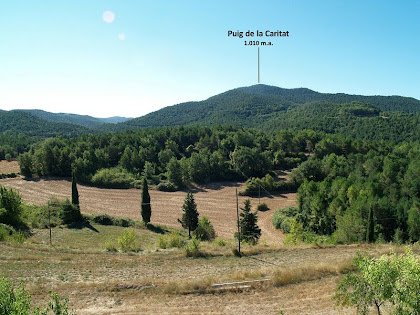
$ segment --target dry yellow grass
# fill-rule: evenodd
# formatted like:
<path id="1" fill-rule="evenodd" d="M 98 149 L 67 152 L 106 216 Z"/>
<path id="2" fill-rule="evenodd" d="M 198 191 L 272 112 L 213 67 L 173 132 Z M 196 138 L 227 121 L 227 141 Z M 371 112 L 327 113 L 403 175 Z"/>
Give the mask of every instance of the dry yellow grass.
<path id="1" fill-rule="evenodd" d="M 20 171 L 19 165 L 17 161 L 11 161 L 9 162 L 5 160 L 1 160 L 0 163 L 0 174 L 6 174 L 15 173 L 19 173 Z"/>
<path id="2" fill-rule="evenodd" d="M 347 268 L 347 264 L 358 250 L 379 254 L 394 250 L 390 245 L 360 245 L 319 248 L 301 247 L 285 248 L 261 245 L 259 250 L 241 258 L 234 257 L 231 252 L 232 244 L 220 248 L 215 245 L 203 244 L 203 250 L 213 254 L 205 258 L 186 258 L 184 249 L 176 249 L 153 251 L 148 250 L 135 254 L 108 253 L 99 248 L 95 248 L 93 244 L 101 245 L 95 238 L 106 239 L 106 235 L 117 234 L 116 227 L 95 227 L 100 231 L 55 229 L 53 234 L 62 241 L 52 248 L 42 242 L 45 231 L 36 232 L 37 242 L 19 245 L 0 243 L 0 273 L 16 282 L 24 280 L 36 304 L 44 304 L 50 290 L 69 297 L 71 305 L 81 314 L 111 314 L 166 313 L 181 314 L 194 313 L 237 314 L 275 314 L 282 310 L 287 314 L 305 313 L 320 314 L 341 313 L 343 309 L 336 309 L 330 298 L 334 293 L 337 276 Z M 261 279 L 270 278 L 270 282 L 252 286 L 250 290 L 208 294 L 212 283 L 237 280 Z M 145 230 L 138 230 L 139 236 L 152 232 Z M 144 239 L 154 239 L 153 235 L 144 235 Z M 73 246 L 64 246 L 71 238 Z M 88 243 L 84 239 L 91 239 Z"/>

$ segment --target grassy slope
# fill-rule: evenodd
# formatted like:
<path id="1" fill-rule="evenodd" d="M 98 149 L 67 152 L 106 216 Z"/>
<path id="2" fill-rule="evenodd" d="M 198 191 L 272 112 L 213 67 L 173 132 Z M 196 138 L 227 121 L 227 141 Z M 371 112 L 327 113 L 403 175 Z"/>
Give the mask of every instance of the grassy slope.
<path id="1" fill-rule="evenodd" d="M 36 230 L 34 236 L 23 244 L 0 243 L 0 273 L 17 282 L 23 279 L 29 291 L 33 294 L 34 302 L 42 304 L 50 289 L 70 298 L 71 303 L 81 314 L 96 313 L 106 314 L 121 313 L 184 313 L 213 311 L 217 313 L 256 313 L 274 314 L 281 310 L 292 313 L 341 313 L 343 309 L 335 309 L 330 298 L 334 291 L 336 282 L 342 270 L 336 267 L 348 263 L 358 250 L 378 254 L 391 251 L 391 245 L 360 245 L 323 248 L 277 248 L 261 245 L 256 248 L 245 247 L 245 252 L 255 254 L 241 258 L 234 257 L 231 253 L 233 244 L 222 247 L 204 243 L 203 250 L 211 255 L 205 258 L 187 258 L 183 249 L 154 250 L 154 243 L 160 234 L 144 229 L 136 229 L 137 239 L 145 250 L 131 254 L 103 252 L 103 245 L 107 240 L 116 238 L 125 228 L 93 225 L 94 230 L 86 228 L 80 229 L 54 228 L 53 233 L 53 247 L 48 246 L 48 230 Z M 267 277 L 281 282 L 271 283 L 264 287 L 257 287 L 245 292 L 229 292 L 221 294 L 179 294 L 183 292 L 201 291 L 211 283 L 239 279 L 256 279 Z M 142 290 L 149 285 L 156 286 L 152 289 Z M 294 284 L 294 278 L 304 283 Z"/>

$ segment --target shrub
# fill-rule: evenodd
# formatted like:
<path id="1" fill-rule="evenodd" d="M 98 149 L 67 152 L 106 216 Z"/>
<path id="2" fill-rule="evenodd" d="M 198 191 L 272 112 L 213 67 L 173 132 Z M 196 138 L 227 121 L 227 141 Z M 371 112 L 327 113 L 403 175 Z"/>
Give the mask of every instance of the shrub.
<path id="1" fill-rule="evenodd" d="M 131 174 L 124 169 L 116 167 L 118 168 L 111 168 L 98 170 L 94 176 L 92 177 L 91 182 L 95 185 L 100 187 L 113 188 L 128 188 L 132 187 L 135 180 L 132 174 Z"/>
<path id="2" fill-rule="evenodd" d="M 164 249 L 168 248 L 168 237 L 166 235 L 162 235 L 158 237 L 156 245 L 159 248 Z"/>
<path id="3" fill-rule="evenodd" d="M 5 224 L 0 223 L 0 241 L 5 241 L 11 236 L 12 236 L 14 232 L 15 234 L 15 230 L 11 227 Z"/>
<path id="4" fill-rule="evenodd" d="M 288 207 L 276 210 L 273 216 L 272 221 L 273 226 L 277 229 L 279 229 L 286 233 L 290 233 L 291 229 L 291 219 L 295 217 L 298 211 L 297 207 Z"/>
<path id="5" fill-rule="evenodd" d="M 217 238 L 214 240 L 214 244 L 218 246 L 222 247 L 226 246 L 226 241 L 220 238 Z"/>
<path id="6" fill-rule="evenodd" d="M 50 314 L 50 310 L 54 315 L 66 315 L 75 314 L 74 310 L 68 310 L 68 299 L 61 297 L 55 293 L 50 294 L 52 299 L 44 309 L 36 308 L 31 312 L 31 298 L 30 294 L 26 292 L 22 282 L 15 288 L 13 283 L 9 280 L 5 278 L 0 278 L 0 314 L 23 315 L 43 315 Z"/>
<path id="7" fill-rule="evenodd" d="M 203 256 L 203 254 L 200 250 L 200 245 L 201 241 L 195 237 L 193 236 L 191 240 L 185 246 L 186 256 L 189 257 L 199 257 Z"/>
<path id="8" fill-rule="evenodd" d="M 132 228 L 126 230 L 118 237 L 118 241 L 119 247 L 122 252 L 136 251 L 139 249 L 138 248 L 136 244 L 136 239 L 135 230 Z"/>
<path id="9" fill-rule="evenodd" d="M 0 185 L 0 223 L 4 223 L 13 226 L 20 223 L 21 219 L 20 217 L 22 210 L 21 203 L 22 203 L 20 194 L 14 190 L 6 188 Z"/>
<path id="10" fill-rule="evenodd" d="M 100 214 L 98 215 L 94 215 L 90 217 L 90 221 L 91 220 L 96 223 L 102 225 L 114 225 L 114 218 L 113 218 L 107 214 Z"/>
<path id="11" fill-rule="evenodd" d="M 111 216 L 107 214 L 96 214 L 98 215 L 84 216 L 88 219 L 95 223 L 102 225 L 109 225 L 125 227 L 134 227 L 135 225 L 135 221 L 129 218 L 120 218 Z"/>
<path id="12" fill-rule="evenodd" d="M 163 249 L 170 248 L 180 248 L 184 246 L 185 244 L 185 239 L 181 236 L 179 232 L 172 232 L 168 235 L 161 235 L 157 240 L 156 246 L 159 248 Z"/>
<path id="13" fill-rule="evenodd" d="M 179 248 L 185 245 L 185 241 L 178 232 L 171 232 L 169 236 L 168 245 L 169 249 L 170 248 L 176 247 Z"/>
<path id="14" fill-rule="evenodd" d="M 29 294 L 25 290 L 22 283 L 15 289 L 13 283 L 5 278 L 0 278 L 0 314 L 30 314 L 30 310 L 31 298 Z"/>
<path id="15" fill-rule="evenodd" d="M 68 200 L 67 200 L 62 203 L 60 216 L 64 224 L 70 224 L 78 222 L 81 222 L 83 219 L 82 214 L 81 216 L 80 210 L 78 206 L 73 204 Z"/>
<path id="16" fill-rule="evenodd" d="M 12 234 L 12 238 L 13 242 L 15 242 L 19 244 L 20 244 L 24 243 L 25 239 L 26 239 L 24 233 L 21 232 L 21 231 L 17 231 L 19 232 L 16 232 Z"/>
<path id="17" fill-rule="evenodd" d="M 374 258 L 369 256 L 358 255 L 355 259 L 354 263 L 360 272 L 347 274 L 339 284 L 334 298 L 338 304 L 345 306 L 356 305 L 358 313 L 367 314 L 371 305 L 375 305 L 379 315 L 381 305 L 387 304 L 392 308 L 390 313 L 403 314 L 420 314 L 420 264 L 418 258 L 413 255 L 411 251 L 407 251 L 406 255 L 384 255 L 378 258 Z"/>
<path id="18" fill-rule="evenodd" d="M 173 192 L 177 190 L 177 188 L 173 183 L 167 182 L 160 182 L 156 187 L 157 190 L 162 191 L 169 192 Z"/>
<path id="19" fill-rule="evenodd" d="M 116 245 L 114 241 L 113 240 L 109 240 L 105 242 L 105 250 L 109 252 L 116 252 L 118 250 Z"/>
<path id="20" fill-rule="evenodd" d="M 269 208 L 266 203 L 262 203 L 258 205 L 257 208 L 258 211 L 262 211 L 262 212 L 270 210 L 269 209 Z"/>
<path id="21" fill-rule="evenodd" d="M 209 220 L 206 216 L 203 216 L 203 217 L 199 219 L 197 228 L 193 231 L 193 235 L 198 239 L 202 241 L 208 241 L 213 240 L 216 236 L 216 234 L 213 226 Z"/>

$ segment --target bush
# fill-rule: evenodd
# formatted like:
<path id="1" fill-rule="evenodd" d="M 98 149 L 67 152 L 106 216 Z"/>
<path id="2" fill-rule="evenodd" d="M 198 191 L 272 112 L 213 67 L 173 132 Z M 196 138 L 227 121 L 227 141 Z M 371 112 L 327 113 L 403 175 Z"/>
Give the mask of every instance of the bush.
<path id="1" fill-rule="evenodd" d="M 73 204 L 68 200 L 67 200 L 62 203 L 60 216 L 62 220 L 63 224 L 71 224 L 83 221 L 83 218 L 80 212 L 80 210 L 78 206 Z"/>
<path id="2" fill-rule="evenodd" d="M 168 235 L 161 235 L 157 240 L 156 246 L 159 248 L 163 249 L 170 248 L 180 248 L 184 246 L 185 244 L 185 239 L 181 236 L 179 232 L 172 232 Z"/>
<path id="3" fill-rule="evenodd" d="M 379 258 L 375 258 L 358 254 L 354 261 L 354 263 L 359 272 L 347 274 L 339 284 L 334 298 L 340 306 L 356 306 L 358 313 L 367 314 L 371 305 L 375 305 L 379 315 L 380 313 L 380 307 L 385 304 L 391 308 L 389 313 L 404 314 L 420 314 L 420 264 L 418 259 L 409 249 L 405 255 L 383 255 Z"/>
<path id="4" fill-rule="evenodd" d="M 185 241 L 178 232 L 171 232 L 169 236 L 168 245 L 169 249 L 170 248 L 176 247 L 179 248 L 185 245 Z"/>
<path id="5" fill-rule="evenodd" d="M 258 211 L 262 211 L 262 212 L 270 210 L 269 209 L 269 208 L 266 203 L 260 203 L 262 204 L 258 204 L 257 209 Z"/>
<path id="6" fill-rule="evenodd" d="M 286 233 L 290 233 L 291 231 L 291 219 L 295 217 L 297 215 L 298 211 L 297 207 L 287 207 L 280 209 L 276 210 L 273 216 L 272 221 L 273 226 L 277 229 L 279 229 Z"/>
<path id="7" fill-rule="evenodd" d="M 107 214 L 101 214 L 97 215 L 94 215 L 88 218 L 95 223 L 102 225 L 114 225 L 114 218 L 113 218 Z"/>
<path id="8" fill-rule="evenodd" d="M 214 240 L 214 244 L 218 246 L 222 247 L 226 246 L 226 241 L 220 238 L 217 238 Z"/>
<path id="9" fill-rule="evenodd" d="M 195 237 L 193 236 L 189 243 L 188 242 L 185 246 L 186 256 L 189 257 L 199 257 L 203 256 L 203 254 L 200 250 L 200 245 L 201 241 Z"/>
<path id="10" fill-rule="evenodd" d="M 126 230 L 118 237 L 118 241 L 119 247 L 122 252 L 137 251 L 139 249 L 136 244 L 136 237 L 135 230 L 132 228 Z"/>
<path id="11" fill-rule="evenodd" d="M 114 241 L 113 240 L 109 240 L 105 242 L 105 250 L 109 252 L 117 252 L 117 250 L 118 250 L 116 245 Z"/>
<path id="12" fill-rule="evenodd" d="M 12 227 L 5 224 L 0 223 L 0 241 L 5 241 L 11 236 L 15 233 L 15 231 Z"/>
<path id="13" fill-rule="evenodd" d="M 5 278 L 0 278 L 0 314 L 3 315 L 9 314 L 14 315 L 43 315 L 50 314 L 50 310 L 55 315 L 64 315 L 75 314 L 74 310 L 68 311 L 68 299 L 61 297 L 55 293 L 50 294 L 52 299 L 44 309 L 36 308 L 31 312 L 31 298 L 30 294 L 26 292 L 22 283 L 15 288 L 13 283 L 9 280 Z"/>
<path id="14" fill-rule="evenodd" d="M 133 187 L 135 180 L 132 174 L 131 174 L 124 169 L 116 167 L 118 168 L 111 168 L 98 170 L 91 180 L 92 184 L 93 184 L 99 187 L 112 188 L 128 188 Z"/>
<path id="15" fill-rule="evenodd" d="M 173 183 L 167 182 L 160 182 L 156 187 L 157 190 L 162 191 L 169 192 L 173 192 L 177 190 L 177 188 Z"/>
<path id="16" fill-rule="evenodd" d="M 216 236 L 216 234 L 213 226 L 209 220 L 206 216 L 203 216 L 203 217 L 199 219 L 197 228 L 193 231 L 193 235 L 198 239 L 202 241 L 208 241 L 213 240 Z"/>
<path id="17" fill-rule="evenodd" d="M 48 205 L 44 206 L 40 206 L 32 204 L 22 204 L 22 218 L 27 224 L 33 228 L 48 228 L 50 223 L 52 227 L 61 225 L 63 223 L 61 218 L 62 212 L 62 206 L 63 202 L 58 200 L 53 197 L 48 201 Z"/>
<path id="18" fill-rule="evenodd" d="M 165 249 L 168 248 L 168 237 L 166 235 L 162 235 L 158 237 L 157 241 L 156 246 L 161 249 Z"/>
<path id="19" fill-rule="evenodd" d="M 19 225 L 21 221 L 21 214 L 22 210 L 21 203 L 22 203 L 20 194 L 14 190 L 6 188 L 0 185 L 0 223 L 4 223 L 12 226 Z"/>
<path id="20" fill-rule="evenodd" d="M 111 216 L 107 214 L 98 214 L 96 215 L 85 215 L 85 218 L 95 223 L 102 225 L 108 225 L 124 227 L 135 227 L 135 221 L 129 218 L 120 218 Z"/>

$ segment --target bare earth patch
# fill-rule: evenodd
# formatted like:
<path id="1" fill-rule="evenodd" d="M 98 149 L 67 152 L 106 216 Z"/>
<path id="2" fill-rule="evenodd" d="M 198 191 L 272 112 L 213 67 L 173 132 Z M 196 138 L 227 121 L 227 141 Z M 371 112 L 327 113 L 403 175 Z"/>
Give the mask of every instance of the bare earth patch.
<path id="1" fill-rule="evenodd" d="M 208 217 L 215 227 L 217 235 L 226 239 L 231 239 L 236 229 L 236 203 L 235 190 L 243 190 L 244 183 L 220 182 L 201 186 L 193 190 L 199 213 Z M 137 220 L 141 220 L 140 209 L 141 191 L 137 189 L 103 189 L 82 185 L 78 185 L 82 212 L 92 214 L 106 213 L 113 216 L 128 217 Z M 45 204 L 51 196 L 56 196 L 60 199 L 71 198 L 71 182 L 64 179 L 53 179 L 25 180 L 16 178 L 0 180 L 1 185 L 14 188 L 21 193 L 24 201 L 36 204 Z M 186 195 L 186 191 L 170 192 L 165 192 L 150 190 L 152 209 L 151 222 L 179 228 L 180 224 L 176 220 L 181 217 L 181 208 Z M 271 223 L 271 219 L 275 210 L 283 207 L 296 205 L 296 194 L 289 193 L 270 197 L 263 197 L 260 201 L 267 204 L 270 210 L 259 213 L 259 219 L 258 223 L 262 231 L 261 239 L 270 244 L 282 244 L 283 233 L 274 229 Z M 250 198 L 254 209 L 258 203 L 258 198 Z M 243 201 L 249 197 L 239 196 L 239 204 L 242 208 Z"/>

